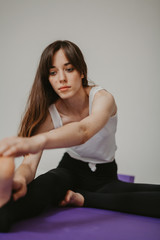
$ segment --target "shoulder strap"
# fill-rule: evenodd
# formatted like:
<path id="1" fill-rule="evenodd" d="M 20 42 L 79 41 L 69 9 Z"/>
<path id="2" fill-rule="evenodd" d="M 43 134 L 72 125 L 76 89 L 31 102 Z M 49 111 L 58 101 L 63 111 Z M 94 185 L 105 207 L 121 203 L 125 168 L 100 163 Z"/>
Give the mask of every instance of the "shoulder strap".
<path id="1" fill-rule="evenodd" d="M 55 104 L 51 104 L 53 105 L 50 105 L 49 110 L 51 116 L 52 122 L 53 120 L 54 128 L 62 127 L 61 126 L 63 125 L 62 122 L 61 118 L 56 108 Z"/>
<path id="2" fill-rule="evenodd" d="M 96 87 L 92 87 L 89 94 L 89 115 L 91 113 L 93 100 L 96 93 L 101 90 L 103 89 L 105 89 L 100 86 L 94 86 Z"/>

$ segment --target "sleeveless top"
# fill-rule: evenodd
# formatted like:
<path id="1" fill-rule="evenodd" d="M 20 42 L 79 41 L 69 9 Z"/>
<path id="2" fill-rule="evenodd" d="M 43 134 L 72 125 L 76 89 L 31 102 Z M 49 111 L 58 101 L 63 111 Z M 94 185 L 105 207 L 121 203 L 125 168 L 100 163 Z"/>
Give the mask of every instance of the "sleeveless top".
<path id="1" fill-rule="evenodd" d="M 117 149 L 115 137 L 115 135 L 117 127 L 117 112 L 114 116 L 110 117 L 110 118 L 104 127 L 91 138 L 88 141 L 83 144 L 67 148 L 67 151 L 70 156 L 78 160 L 80 160 L 84 162 L 87 162 L 92 171 L 96 171 L 96 164 L 111 162 L 113 161 L 115 157 L 115 153 Z M 51 104 L 53 105 L 50 105 L 49 110 L 55 129 L 56 128 L 63 126 L 62 120 L 56 108 L 55 104 Z M 89 114 L 91 114 L 92 107 L 92 103 L 95 95 L 98 91 L 102 90 L 103 88 L 99 86 L 96 86 L 91 88 L 89 95 Z"/>

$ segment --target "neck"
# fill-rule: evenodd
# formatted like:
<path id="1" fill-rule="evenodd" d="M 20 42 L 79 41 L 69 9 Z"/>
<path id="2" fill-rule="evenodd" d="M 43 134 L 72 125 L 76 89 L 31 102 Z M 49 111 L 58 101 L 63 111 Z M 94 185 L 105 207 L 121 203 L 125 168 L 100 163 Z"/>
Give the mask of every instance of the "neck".
<path id="1" fill-rule="evenodd" d="M 85 110 L 87 106 L 88 108 L 88 97 L 87 93 L 83 88 L 82 91 L 78 94 L 77 94 L 71 98 L 62 100 L 61 98 L 60 102 L 61 108 L 66 111 L 71 113 L 80 115 L 84 110 L 84 108 Z"/>

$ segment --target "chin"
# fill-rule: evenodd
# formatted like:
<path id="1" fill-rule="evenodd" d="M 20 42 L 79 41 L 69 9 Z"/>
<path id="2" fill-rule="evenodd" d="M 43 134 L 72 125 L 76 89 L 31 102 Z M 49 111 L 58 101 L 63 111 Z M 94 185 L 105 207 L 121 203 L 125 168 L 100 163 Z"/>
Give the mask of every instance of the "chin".
<path id="1" fill-rule="evenodd" d="M 68 99 L 74 96 L 74 94 L 72 93 L 60 93 L 59 96 L 61 99 Z"/>

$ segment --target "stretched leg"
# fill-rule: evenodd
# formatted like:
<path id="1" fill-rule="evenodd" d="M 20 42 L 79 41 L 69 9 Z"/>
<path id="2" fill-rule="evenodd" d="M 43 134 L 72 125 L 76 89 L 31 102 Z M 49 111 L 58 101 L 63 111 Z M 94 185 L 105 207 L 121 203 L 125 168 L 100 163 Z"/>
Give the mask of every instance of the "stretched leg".
<path id="1" fill-rule="evenodd" d="M 65 169 L 60 168 L 58 169 L 52 170 L 38 177 L 32 182 L 28 186 L 28 190 L 26 195 L 15 202 L 12 200 L 0 209 L 0 231 L 8 231 L 11 225 L 15 222 L 22 219 L 33 217 L 39 214 L 43 211 L 50 205 L 54 206 L 58 206 L 60 201 L 64 198 L 67 190 L 72 187 L 72 182 L 74 182 L 70 173 Z"/>
<path id="2" fill-rule="evenodd" d="M 131 192 L 152 192 L 159 191 L 160 193 L 160 185 L 152 184 L 147 184 L 135 183 L 125 182 L 118 180 L 116 180 L 106 184 L 103 184 L 103 186 L 99 188 L 96 192 L 107 193 L 114 193 Z"/>
<path id="3" fill-rule="evenodd" d="M 0 207 L 1 207 L 8 202 L 11 196 L 12 188 L 12 184 L 14 172 L 14 158 L 10 157 L 0 157 Z"/>
<path id="4" fill-rule="evenodd" d="M 160 217 L 160 185 L 144 184 L 137 184 L 129 183 L 118 181 L 113 181 L 113 182 L 106 184 L 95 192 L 91 192 L 78 190 L 78 192 L 74 192 L 70 190 L 66 192 L 66 195 L 64 199 L 61 203 L 62 206 L 71 205 L 80 207 L 80 206 L 97 208 L 118 211 L 135 214 L 153 217 Z"/>
<path id="5" fill-rule="evenodd" d="M 96 192 L 88 192 L 80 191 L 80 193 L 84 196 L 85 202 L 84 201 L 84 206 L 88 207 L 99 208 L 118 211 L 135 214 L 153 217 L 160 217 L 160 186 L 158 185 L 146 184 L 139 184 L 127 183 L 120 181 L 115 181 L 107 184 L 102 187 Z"/>
<path id="6" fill-rule="evenodd" d="M 140 215 L 160 218 L 160 205 L 159 207 L 160 200 L 160 196 L 159 192 L 150 192 L 124 193 L 120 194 L 120 193 L 115 194 L 107 193 L 93 193 L 86 192 L 82 193 L 85 199 L 84 207 L 89 207 L 98 208 L 117 211 L 128 213 L 130 213 Z"/>

